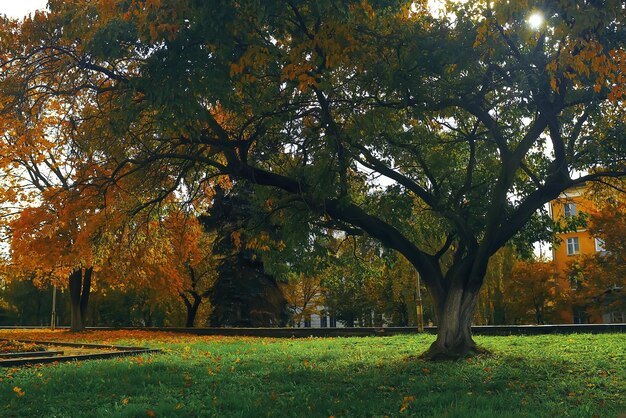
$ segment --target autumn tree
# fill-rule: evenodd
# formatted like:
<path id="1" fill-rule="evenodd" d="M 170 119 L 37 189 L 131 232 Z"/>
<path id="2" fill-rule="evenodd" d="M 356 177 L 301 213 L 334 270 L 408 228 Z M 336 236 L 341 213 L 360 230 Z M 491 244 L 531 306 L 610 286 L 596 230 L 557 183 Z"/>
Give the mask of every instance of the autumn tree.
<path id="1" fill-rule="evenodd" d="M 165 258 L 163 262 L 150 264 L 152 276 L 161 278 L 169 289 L 176 289 L 186 309 L 185 327 L 193 327 L 201 304 L 206 303 L 214 287 L 217 276 L 218 261 L 213 252 L 215 238 L 206 232 L 196 216 L 177 209 L 169 213 L 160 227 L 165 229 L 167 236 L 158 239 L 165 239 L 169 246 L 165 253 Z M 145 259 L 142 264 L 146 264 Z"/>
<path id="2" fill-rule="evenodd" d="M 0 76 L 2 94 L 0 101 L 0 173 L 2 181 L 0 195 L 3 201 L 1 223 L 2 231 L 10 245 L 9 259 L 5 261 L 8 277 L 15 279 L 22 277 L 40 286 L 49 283 L 69 289 L 72 330 L 83 330 L 91 291 L 120 286 L 135 273 L 159 265 L 161 276 L 169 278 L 168 285 L 164 287 L 163 280 L 145 280 L 146 274 L 135 274 L 135 288 L 148 287 L 180 291 L 184 301 L 204 285 L 206 270 L 198 271 L 198 254 L 191 255 L 191 243 L 185 247 L 172 231 L 177 227 L 169 224 L 169 233 L 163 233 L 164 223 L 154 219 L 154 208 L 168 199 L 143 187 L 143 176 L 159 177 L 161 186 L 168 187 L 168 183 L 179 184 L 166 172 L 133 171 L 134 177 L 102 153 L 96 154 L 89 147 L 89 141 L 98 135 L 87 115 L 88 110 L 98 105 L 89 94 L 82 94 L 80 87 L 70 87 L 66 90 L 32 89 L 28 95 L 16 95 L 18 79 Z M 19 73 L 23 61 L 17 58 L 16 51 L 22 48 L 20 35 L 29 36 L 38 31 L 44 18 L 43 14 L 35 14 L 18 26 L 17 22 L 4 19 L 2 68 L 7 73 Z M 185 267 L 185 274 L 194 276 L 185 290 L 181 286 L 185 278 L 171 276 L 178 266 L 170 267 L 170 261 L 153 255 L 166 247 L 171 256 L 190 256 L 173 262 L 192 263 L 194 268 Z M 113 185 L 103 182 L 114 172 L 125 179 Z M 34 49 L 29 57 L 35 61 L 45 55 Z M 189 311 L 196 311 L 199 300 L 194 298 Z M 36 75 L 22 73 L 23 81 Z M 149 196 L 153 196 L 152 205 L 144 205 Z M 149 206 L 150 212 L 141 211 Z M 136 259 L 138 253 L 145 257 Z"/>
<path id="3" fill-rule="evenodd" d="M 303 273 L 291 274 L 287 281 L 278 284 L 287 302 L 292 315 L 291 318 L 291 323 L 299 325 L 303 324 L 305 320 L 314 314 L 321 315 L 324 304 L 323 292 L 324 290 L 321 279 L 319 274 L 312 272 L 309 276 Z"/>
<path id="4" fill-rule="evenodd" d="M 162 268 L 166 266 L 173 270 L 171 274 L 181 277 L 182 284 L 179 295 L 183 302 L 186 310 L 185 327 L 193 327 L 201 304 L 206 302 L 215 284 L 217 265 L 217 260 L 213 253 L 214 237 L 206 232 L 196 216 L 175 211 L 167 217 L 165 226 L 170 231 L 171 237 L 170 243 L 171 249 L 167 262 Z"/>
<path id="5" fill-rule="evenodd" d="M 112 266 L 119 266 L 122 259 L 127 260 L 137 249 L 121 238 L 127 238 L 118 232 L 125 229 L 125 211 L 114 203 L 124 202 L 122 197 L 111 190 L 103 194 L 96 188 L 69 188 L 48 186 L 37 196 L 39 204 L 21 208 L 11 219 L 7 226 L 10 234 L 10 257 L 4 270 L 6 275 L 14 280 L 20 278 L 31 280 L 37 285 L 43 286 L 50 283 L 69 290 L 71 312 L 70 319 L 71 329 L 77 331 L 85 328 L 88 303 L 92 291 L 105 289 L 109 286 L 118 286 L 127 279 L 124 270 L 115 271 Z"/>
<path id="6" fill-rule="evenodd" d="M 65 124 L 57 128 L 58 118 L 68 118 L 57 101 L 52 101 L 37 114 L 7 119 L 3 128 L 2 176 L 4 201 L 2 225 L 10 245 L 9 259 L 4 262 L 5 275 L 13 280 L 22 279 L 31 281 L 38 286 L 54 285 L 69 290 L 71 312 L 70 323 L 72 331 L 85 329 L 90 296 L 93 290 L 104 291 L 110 287 L 147 288 L 161 293 L 174 291 L 176 295 L 193 294 L 207 285 L 205 276 L 211 276 L 201 249 L 211 251 L 201 242 L 204 238 L 197 223 L 179 221 L 181 210 L 169 211 L 164 221 L 154 217 L 164 214 L 163 208 L 150 207 L 150 211 L 138 210 L 140 205 L 128 188 L 142 194 L 139 185 L 130 181 L 119 182 L 113 187 L 98 187 L 97 179 L 109 176 L 103 163 L 77 150 L 70 151 L 73 131 Z M 194 315 L 201 298 L 189 306 Z M 150 281 L 146 277 L 146 270 L 152 271 Z M 126 283 L 132 276 L 135 283 Z"/>
<path id="7" fill-rule="evenodd" d="M 543 260 L 533 261 L 518 260 L 513 267 L 511 280 L 505 291 L 505 298 L 507 302 L 507 317 L 513 323 L 527 323 L 544 324 L 558 305 L 558 298 L 563 295 L 558 295 L 558 276 L 554 264 Z"/>
<path id="8" fill-rule="evenodd" d="M 17 106 L 33 107 L 29 97 L 82 95 L 88 98 L 77 111 L 77 131 L 95 134 L 77 136 L 77 144 L 120 165 L 110 181 L 139 169 L 151 170 L 154 195 L 171 194 L 184 179 L 199 188 L 207 177 L 226 175 L 272 189 L 276 202 L 289 202 L 332 222 L 336 229 L 364 233 L 404 255 L 419 272 L 429 290 L 437 316 L 438 336 L 425 357 L 453 357 L 477 351 L 470 329 L 490 257 L 519 232 L 541 207 L 567 188 L 586 182 L 624 175 L 623 79 L 626 56 L 623 46 L 624 16 L 621 2 L 447 2 L 445 11 L 434 13 L 424 2 L 348 1 L 231 2 L 81 1 L 51 0 L 50 11 L 3 32 L 12 41 L 3 43 L 2 83 L 12 88 L 1 102 L 5 112 Z M 431 215 L 441 231 L 425 246 L 410 220 Z M 541 13 L 545 20 L 541 27 L 531 28 L 527 23 L 530 13 Z M 379 202 L 388 200 L 403 202 L 381 212 Z M 584 175 L 575 174 L 593 167 L 602 168 Z M 381 177 L 391 186 L 385 187 L 375 180 Z"/>
<path id="9" fill-rule="evenodd" d="M 176 199 L 171 198 L 161 202 L 159 206 L 134 214 L 115 230 L 110 232 L 112 242 L 101 255 L 102 261 L 101 274 L 115 279 L 112 288 L 129 291 L 137 295 L 144 295 L 152 305 L 162 304 L 174 298 L 183 304 L 186 313 L 185 326 L 193 328 L 200 305 L 206 301 L 215 281 L 217 263 L 212 253 L 214 237 L 205 231 L 198 219 L 199 214 Z"/>
<path id="10" fill-rule="evenodd" d="M 51 283 L 69 290 L 71 311 L 71 330 L 84 330 L 86 312 L 91 291 L 95 284 L 94 273 L 102 259 L 101 253 L 109 243 L 107 231 L 120 222 L 119 202 L 121 193 L 119 188 L 99 189 L 95 179 L 109 176 L 105 162 L 73 145 L 79 122 L 74 119 L 78 108 L 83 109 L 87 99 L 77 90 L 68 95 L 33 90 L 30 95 L 14 96 L 16 79 L 0 76 L 1 89 L 0 108 L 0 197 L 3 203 L 0 227 L 10 246 L 9 260 L 5 260 L 6 276 L 14 280 L 21 277 L 40 285 Z M 18 69 L 20 64 L 15 55 L 15 48 L 21 49 L 18 33 L 37 27 L 36 17 L 19 27 L 16 22 L 3 18 L 5 32 L 1 36 L 3 47 L 2 63 L 3 75 Z"/>
<path id="11" fill-rule="evenodd" d="M 15 279 L 21 277 L 40 285 L 51 283 L 69 290 L 71 311 L 71 330 L 84 330 L 86 311 L 91 290 L 94 284 L 93 275 L 102 259 L 101 252 L 108 244 L 106 228 L 116 223 L 111 215 L 115 212 L 113 204 L 106 208 L 105 197 L 114 198 L 110 193 L 102 193 L 94 188 L 78 187 L 80 179 L 84 173 L 66 164 L 59 163 L 60 155 L 33 153 L 29 155 L 20 155 L 5 153 L 15 160 L 13 168 L 27 177 L 18 177 L 19 185 L 8 186 L 21 191 L 20 196 L 11 208 L 12 212 L 4 219 L 10 242 L 10 252 L 5 271 L 6 276 Z M 40 161 L 34 159 L 41 156 Z"/>

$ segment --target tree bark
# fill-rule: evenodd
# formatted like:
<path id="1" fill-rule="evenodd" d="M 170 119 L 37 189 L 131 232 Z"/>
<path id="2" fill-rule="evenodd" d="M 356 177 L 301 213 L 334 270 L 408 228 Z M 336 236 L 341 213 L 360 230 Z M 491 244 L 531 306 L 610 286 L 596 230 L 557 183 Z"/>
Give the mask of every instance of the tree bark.
<path id="1" fill-rule="evenodd" d="M 455 359 L 475 354 L 482 351 L 477 346 L 472 337 L 471 327 L 477 304 L 480 289 L 451 288 L 443 300 L 434 299 L 438 322 L 437 327 L 437 337 L 428 350 L 421 357 L 425 359 L 436 360 Z"/>
<path id="2" fill-rule="evenodd" d="M 84 331 L 86 323 L 85 318 L 89 298 L 93 268 L 88 268 L 83 271 L 83 269 L 77 269 L 72 272 L 69 277 L 70 306 L 71 316 L 70 331 Z"/>

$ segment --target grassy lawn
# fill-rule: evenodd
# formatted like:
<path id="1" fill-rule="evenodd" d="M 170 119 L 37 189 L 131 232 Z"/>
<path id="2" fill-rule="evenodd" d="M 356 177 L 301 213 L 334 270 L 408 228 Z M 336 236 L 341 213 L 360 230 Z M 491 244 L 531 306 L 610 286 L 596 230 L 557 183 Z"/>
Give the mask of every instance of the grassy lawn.
<path id="1" fill-rule="evenodd" d="M 618 417 L 626 412 L 626 339 L 624 334 L 510 337 L 476 337 L 478 343 L 492 351 L 491 355 L 456 362 L 428 363 L 413 358 L 426 349 L 434 337 L 429 335 L 385 337 L 323 339 L 279 339 L 195 336 L 137 331 L 106 331 L 75 334 L 64 331 L 0 331 L 0 338 L 15 338 L 115 343 L 121 345 L 139 345 L 164 349 L 164 354 L 15 369 L 0 369 L 0 416 L 5 417 L 185 417 L 208 416 L 231 417 L 293 416 L 334 417 L 434 416 L 439 417 L 566 417 Z"/>

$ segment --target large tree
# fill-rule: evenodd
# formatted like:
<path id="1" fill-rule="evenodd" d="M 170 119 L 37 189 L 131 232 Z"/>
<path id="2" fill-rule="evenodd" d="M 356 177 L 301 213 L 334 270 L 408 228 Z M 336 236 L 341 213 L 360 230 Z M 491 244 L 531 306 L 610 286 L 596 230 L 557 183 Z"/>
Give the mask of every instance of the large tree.
<path id="1" fill-rule="evenodd" d="M 4 27 L 2 57 L 3 111 L 28 107 L 48 97 L 81 94 L 84 99 L 74 118 L 77 145 L 120 165 L 113 175 L 129 176 L 137 169 L 156 173 L 146 180 L 169 180 L 153 188 L 156 195 L 168 194 L 184 181 L 199 187 L 214 174 L 244 179 L 273 190 L 276 208 L 296 205 L 351 233 L 365 233 L 404 255 L 415 266 L 429 290 L 437 315 L 438 334 L 426 357 L 458 356 L 476 350 L 470 328 L 489 258 L 519 232 L 541 207 L 567 188 L 588 181 L 625 174 L 623 95 L 624 91 L 624 14 L 620 1 L 501 1 L 449 2 L 446 9 L 435 13 L 422 2 L 298 0 L 264 2 L 210 1 L 51 1 L 49 14 Z M 424 242 L 413 219 L 427 216 L 436 234 Z M 541 13 L 545 20 L 539 27 L 528 26 L 530 13 Z M 602 167 L 591 174 L 577 175 L 590 167 Z"/>

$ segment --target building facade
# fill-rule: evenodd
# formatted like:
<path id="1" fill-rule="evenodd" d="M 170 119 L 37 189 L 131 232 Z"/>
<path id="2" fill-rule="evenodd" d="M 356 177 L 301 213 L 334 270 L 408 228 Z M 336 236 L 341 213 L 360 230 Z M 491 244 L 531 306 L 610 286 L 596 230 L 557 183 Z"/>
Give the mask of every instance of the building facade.
<path id="1" fill-rule="evenodd" d="M 557 284 L 557 292 L 576 292 L 578 286 L 576 277 L 570 275 L 570 265 L 578 257 L 585 255 L 591 255 L 604 252 L 604 243 L 601 237 L 593 237 L 586 228 L 579 228 L 571 232 L 556 234 L 561 244 L 552 248 L 552 254 L 558 277 Z M 586 197 L 587 189 L 584 185 L 566 190 L 558 199 L 551 202 L 549 208 L 552 219 L 558 222 L 563 222 L 570 218 L 578 217 L 581 212 L 588 214 L 596 210 L 592 201 Z M 594 304 L 594 300 L 603 297 L 597 294 L 597 298 L 593 298 L 586 303 L 578 306 L 573 304 L 558 312 L 559 319 L 564 323 L 613 323 L 626 321 L 626 314 L 622 312 L 605 312 L 598 304 Z M 605 292 L 623 292 L 622 288 L 610 288 Z"/>

